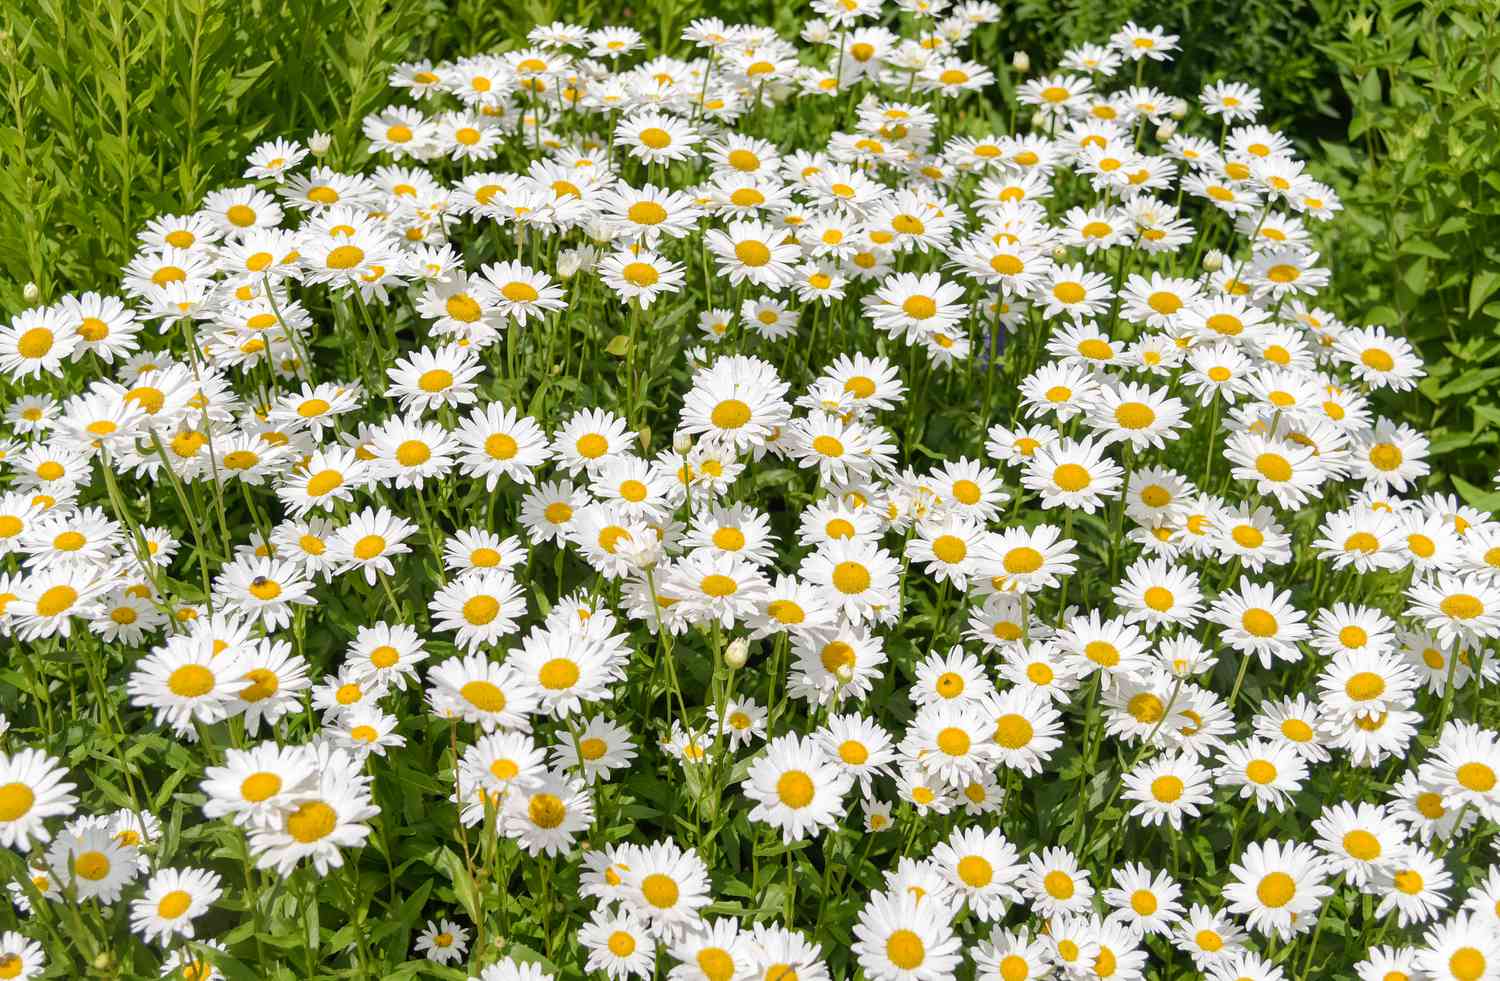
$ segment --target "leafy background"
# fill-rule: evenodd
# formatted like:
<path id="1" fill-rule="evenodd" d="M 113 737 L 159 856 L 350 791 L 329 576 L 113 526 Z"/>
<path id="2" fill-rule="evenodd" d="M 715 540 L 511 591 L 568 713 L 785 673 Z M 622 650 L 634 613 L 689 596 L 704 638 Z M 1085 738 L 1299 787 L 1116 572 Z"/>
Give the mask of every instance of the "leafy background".
<path id="1" fill-rule="evenodd" d="M 634 7 L 550 0 L 501 5 L 475 0 L 7 0 L 0 14 L 0 303 L 7 315 L 21 309 L 23 284 L 35 282 L 48 302 L 69 291 L 112 288 L 140 227 L 154 214 L 190 211 L 207 190 L 239 179 L 243 155 L 262 138 L 330 131 L 343 163 L 359 163 L 359 120 L 384 99 L 387 69 L 403 58 L 448 58 L 514 45 L 530 26 L 560 18 L 598 25 L 611 13 L 670 51 L 688 20 L 703 15 L 771 23 L 793 37 L 806 8 L 768 0 L 660 0 Z M 1267 124 L 1286 129 L 1321 178 L 1337 187 L 1349 211 L 1320 244 L 1332 261 L 1337 313 L 1351 323 L 1381 323 L 1417 342 L 1431 372 L 1419 389 L 1381 408 L 1433 436 L 1434 486 L 1450 479 L 1467 502 L 1500 511 L 1500 494 L 1492 486 L 1500 442 L 1500 140 L 1500 5 L 1490 0 L 1249 0 L 1231 5 L 1192 0 L 1020 0 L 1002 4 L 1002 21 L 984 28 L 976 48 L 1001 74 L 996 99 L 1010 91 L 1009 54 L 1025 50 L 1037 68 L 1054 64 L 1065 48 L 1084 40 L 1102 40 L 1125 19 L 1162 24 L 1185 41 L 1169 76 L 1173 92 L 1190 96 L 1215 78 L 1243 80 L 1262 89 Z"/>

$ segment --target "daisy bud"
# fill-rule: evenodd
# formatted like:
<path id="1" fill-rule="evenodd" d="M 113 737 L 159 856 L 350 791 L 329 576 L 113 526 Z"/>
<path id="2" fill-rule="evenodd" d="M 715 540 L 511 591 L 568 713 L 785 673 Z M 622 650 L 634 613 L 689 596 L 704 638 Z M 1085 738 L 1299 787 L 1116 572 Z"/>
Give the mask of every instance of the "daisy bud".
<path id="1" fill-rule="evenodd" d="M 1012 67 L 1018 74 L 1025 74 L 1029 72 L 1030 68 L 1030 59 L 1026 52 L 1022 51 L 1015 51 L 1012 57 Z"/>
<path id="2" fill-rule="evenodd" d="M 648 426 L 642 425 L 638 432 L 639 443 L 643 451 L 649 451 L 652 440 L 652 436 L 651 431 Z"/>
<path id="3" fill-rule="evenodd" d="M 23 288 L 23 297 L 27 303 L 36 303 L 40 298 L 40 291 L 35 282 L 27 282 Z"/>
<path id="4" fill-rule="evenodd" d="M 622 543 L 617 546 L 617 553 L 636 568 L 642 571 L 651 571 L 659 564 L 663 551 L 660 540 L 654 536 L 636 536 L 636 540 L 626 543 Z"/>
<path id="5" fill-rule="evenodd" d="M 558 277 L 565 280 L 570 278 L 577 273 L 581 266 L 583 261 L 582 257 L 576 249 L 571 249 L 564 252 L 559 256 L 556 269 Z"/>
<path id="6" fill-rule="evenodd" d="M 1204 270 L 1211 273 L 1219 271 L 1223 266 L 1224 256 L 1219 250 L 1210 250 L 1204 257 L 1202 261 L 1202 266 Z"/>
<path id="7" fill-rule="evenodd" d="M 1187 113 L 1187 109 L 1186 105 L 1177 105 L 1171 110 L 1170 115 L 1172 119 L 1180 121 L 1186 117 Z"/>
<path id="8" fill-rule="evenodd" d="M 692 449 L 693 441 L 691 434 L 684 432 L 679 432 L 674 434 L 673 441 L 673 448 L 676 453 L 685 455 Z"/>
<path id="9" fill-rule="evenodd" d="M 1055 246 L 1052 251 L 1052 256 L 1056 262 L 1063 262 L 1067 257 L 1067 251 L 1065 247 L 1061 246 Z"/>
<path id="10" fill-rule="evenodd" d="M 94 969 L 101 972 L 108 972 L 114 967 L 115 963 L 114 955 L 110 951 L 106 950 L 97 954 L 92 963 Z"/>
<path id="11" fill-rule="evenodd" d="M 1159 142 L 1165 142 L 1171 139 L 1175 135 L 1177 127 L 1174 121 L 1170 120 L 1165 120 L 1156 128 L 1156 137 Z"/>
<path id="12" fill-rule="evenodd" d="M 834 673 L 837 680 L 840 686 L 849 684 L 854 679 L 854 673 L 852 664 L 845 662 L 839 664 Z"/>
<path id="13" fill-rule="evenodd" d="M 729 668 L 736 670 L 744 667 L 748 660 L 749 641 L 744 638 L 736 638 L 729 645 L 724 654 L 724 661 Z"/>
<path id="14" fill-rule="evenodd" d="M 325 156 L 331 146 L 332 138 L 329 134 L 318 131 L 314 131 L 309 139 L 308 144 L 309 148 L 314 155 L 320 157 Z"/>
<path id="15" fill-rule="evenodd" d="M 811 44 L 827 44 L 832 42 L 833 34 L 827 22 L 820 19 L 807 21 L 802 32 L 802 38 Z"/>

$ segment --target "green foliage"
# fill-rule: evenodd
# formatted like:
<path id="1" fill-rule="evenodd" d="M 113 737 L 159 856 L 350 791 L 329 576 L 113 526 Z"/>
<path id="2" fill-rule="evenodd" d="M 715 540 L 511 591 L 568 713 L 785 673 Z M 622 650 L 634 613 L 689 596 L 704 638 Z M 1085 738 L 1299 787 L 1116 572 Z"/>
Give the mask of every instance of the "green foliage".
<path id="1" fill-rule="evenodd" d="M 68 290 L 107 289 L 133 248 L 135 232 L 153 215 L 190 210 L 206 190 L 237 178 L 245 151 L 269 135 L 305 135 L 315 128 L 334 133 L 336 147 L 351 148 L 358 139 L 359 121 L 380 95 L 389 66 L 406 57 L 454 58 L 517 45 L 531 25 L 561 18 L 592 24 L 607 17 L 597 0 L 573 3 L 549 0 L 499 5 L 474 0 L 261 0 L 239 5 L 223 0 L 84 0 L 15 0 L 0 17 L 0 91 L 5 107 L 0 132 L 0 300 L 18 309 L 22 283 L 37 282 L 46 300 Z M 1161 24 L 1185 37 L 1213 36 L 1223 43 L 1188 47 L 1165 76 L 1173 91 L 1190 92 L 1217 78 L 1253 79 L 1263 89 L 1269 122 L 1293 124 L 1299 132 L 1335 132 L 1334 77 L 1317 44 L 1334 38 L 1346 0 L 1256 0 L 1227 9 L 1180 0 L 1164 5 L 1071 0 L 1061 5 L 1025 0 L 982 33 L 979 53 L 999 69 L 1010 51 L 1026 50 L 1040 63 L 1052 63 L 1077 37 L 1106 35 L 1127 18 Z M 658 49 L 672 49 L 688 20 L 705 15 L 773 23 L 785 36 L 797 33 L 798 7 L 732 0 L 701 4 L 669 0 L 618 11 Z"/>
<path id="2" fill-rule="evenodd" d="M 1348 0 L 1252 0 L 1231 4 L 1205 3 L 1200 0 L 1168 0 L 1164 3 L 1135 0 L 1022 0 L 1012 9 L 1007 8 L 1001 22 L 1005 50 L 1027 50 L 1036 65 L 1056 65 L 1063 53 L 1084 38 L 1106 38 L 1128 19 L 1143 25 L 1160 25 L 1183 40 L 1170 65 L 1152 75 L 1155 86 L 1188 98 L 1205 84 L 1218 80 L 1242 81 L 1261 89 L 1266 124 L 1294 129 L 1297 137 L 1338 130 L 1337 78 L 1318 45 L 1333 40 L 1352 5 Z"/>
<path id="3" fill-rule="evenodd" d="M 1423 3 L 1393 0 L 1346 20 L 1340 40 L 1322 46 L 1338 68 L 1343 89 L 1352 106 L 1347 146 L 1325 142 L 1326 167 L 1349 211 L 1323 248 L 1338 248 L 1334 296 L 1343 297 L 1343 311 L 1368 323 L 1383 324 L 1408 337 L 1422 351 L 1430 376 L 1397 409 L 1414 425 L 1431 430 L 1435 468 L 1459 475 L 1458 488 L 1471 503 L 1494 508 L 1500 496 L 1479 490 L 1490 483 L 1500 428 L 1500 232 L 1500 85 L 1500 7 L 1486 0 Z"/>
<path id="4" fill-rule="evenodd" d="M 12 310 L 21 306 L 20 284 L 35 281 L 48 301 L 66 289 L 109 288 L 133 250 L 135 234 L 153 214 L 191 210 L 204 192 L 237 178 L 245 154 L 261 138 L 324 129 L 343 145 L 353 145 L 362 117 L 385 93 L 387 72 L 440 10 L 435 0 L 146 0 L 15 0 L 0 15 L 0 95 L 6 108 L 0 115 L 0 298 Z"/>

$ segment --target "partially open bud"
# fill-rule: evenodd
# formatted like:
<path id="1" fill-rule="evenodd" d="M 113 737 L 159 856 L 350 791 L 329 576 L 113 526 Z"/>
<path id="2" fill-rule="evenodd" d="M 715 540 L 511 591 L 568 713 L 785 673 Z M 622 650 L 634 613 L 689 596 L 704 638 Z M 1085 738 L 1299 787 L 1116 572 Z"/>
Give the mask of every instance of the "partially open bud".
<path id="1" fill-rule="evenodd" d="M 749 642 L 747 638 L 737 638 L 729 644 L 724 653 L 724 661 L 729 668 L 736 670 L 744 667 L 748 660 Z"/>
<path id="2" fill-rule="evenodd" d="M 673 437 L 673 448 L 676 453 L 685 455 L 692 449 L 693 441 L 691 434 L 684 432 L 676 432 Z"/>
<path id="3" fill-rule="evenodd" d="M 1014 71 L 1020 74 L 1025 74 L 1029 72 L 1031 66 L 1029 57 L 1025 51 L 1015 51 L 1012 57 L 1012 67 Z"/>
<path id="4" fill-rule="evenodd" d="M 327 154 L 331 146 L 332 138 L 329 134 L 318 131 L 314 131 L 308 141 L 309 148 L 314 156 L 321 157 Z"/>
<path id="5" fill-rule="evenodd" d="M 853 665 L 848 663 L 840 663 L 834 672 L 837 681 L 840 686 L 844 686 L 852 682 L 854 675 Z"/>
<path id="6" fill-rule="evenodd" d="M 1202 261 L 1202 266 L 1205 271 L 1210 273 L 1217 272 L 1223 268 L 1224 258 L 1222 252 L 1215 250 L 1210 250 L 1204 257 Z"/>
<path id="7" fill-rule="evenodd" d="M 629 540 L 622 539 L 616 546 L 615 553 L 636 568 L 644 572 L 652 570 L 658 565 L 663 555 L 663 550 L 659 536 L 653 535 L 632 535 Z"/>
<path id="8" fill-rule="evenodd" d="M 40 297 L 40 291 L 35 282 L 27 282 L 23 288 L 23 297 L 27 303 L 35 303 L 39 301 Z"/>
<path id="9" fill-rule="evenodd" d="M 1156 128 L 1156 137 L 1158 141 L 1164 143 L 1171 139 L 1175 134 L 1177 130 L 1175 122 L 1171 120 L 1165 120 Z"/>

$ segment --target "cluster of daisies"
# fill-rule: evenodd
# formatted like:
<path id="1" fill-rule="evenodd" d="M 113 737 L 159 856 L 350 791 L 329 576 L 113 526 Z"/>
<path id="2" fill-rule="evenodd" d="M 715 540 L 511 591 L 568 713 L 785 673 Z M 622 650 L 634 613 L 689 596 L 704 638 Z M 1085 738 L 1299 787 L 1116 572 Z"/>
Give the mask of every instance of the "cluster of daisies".
<path id="1" fill-rule="evenodd" d="M 1476 851 L 1500 819 L 1500 733 L 1485 726 L 1483 687 L 1500 682 L 1500 521 L 1431 489 L 1426 436 L 1378 413 L 1383 393 L 1409 391 L 1424 372 L 1410 344 L 1385 328 L 1348 326 L 1316 302 L 1329 277 L 1308 226 L 1340 210 L 1241 83 L 1215 83 L 1199 94 L 1203 135 L 1178 131 L 1192 106 L 1143 82 L 1178 38 L 1132 24 L 1016 88 L 1025 134 L 954 133 L 955 108 L 987 99 L 994 73 L 962 54 L 997 6 L 901 0 L 905 37 L 871 0 L 816 0 L 799 48 L 766 28 L 697 20 L 683 35 L 695 58 L 643 57 L 637 31 L 550 24 L 506 54 L 399 66 L 390 80 L 406 97 L 363 121 L 368 173 L 335 169 L 326 138 L 257 147 L 241 184 L 148 225 L 115 297 L 88 293 L 19 312 L 0 333 L 0 369 L 18 388 L 0 447 L 0 630 L 35 692 L 53 685 L 34 665 L 67 649 L 86 665 L 99 726 L 124 734 L 156 725 L 200 763 L 169 822 L 144 805 L 146 759 L 110 771 L 135 806 L 94 813 L 89 769 L 110 765 L 45 744 L 62 699 L 24 697 L 0 758 L 0 840 L 30 866 L 9 893 L 35 930 L 0 933 L 0 977 L 32 978 L 70 952 L 49 909 L 125 917 L 164 975 L 209 981 L 236 910 L 233 854 L 270 879 L 356 870 L 374 834 L 388 863 L 403 820 L 377 803 L 376 776 L 407 752 L 442 761 L 424 818 L 462 848 L 475 896 L 474 853 L 577 877 L 548 966 L 497 955 L 488 913 L 440 890 L 413 953 L 491 981 L 591 976 L 720 981 L 1138 978 L 1180 960 L 1213 981 L 1281 981 L 1332 965 L 1364 980 L 1500 978 L 1500 870 Z M 752 884 L 786 899 L 780 917 L 733 917 L 727 860 L 714 835 L 732 820 L 789 865 Z M 699 790 L 690 812 L 639 821 L 628 779 L 641 769 Z M 990 426 L 947 446 L 920 443 L 922 419 L 956 388 Z M 165 825 L 218 822 L 238 845 L 165 861 Z M 834 126 L 823 146 L 791 149 L 764 138 L 803 100 Z M 533 387 L 608 372 L 609 406 L 538 405 Z M 1081 776 L 1035 834 L 1017 816 L 1066 765 Z M 607 321 L 630 333 L 623 361 L 580 355 Z M 799 903 L 794 860 L 823 878 L 822 908 Z M 637 346 L 681 345 L 664 374 Z M 861 829 L 864 853 L 852 861 L 836 842 Z M 1343 936 L 1317 946 L 1335 904 Z"/>

